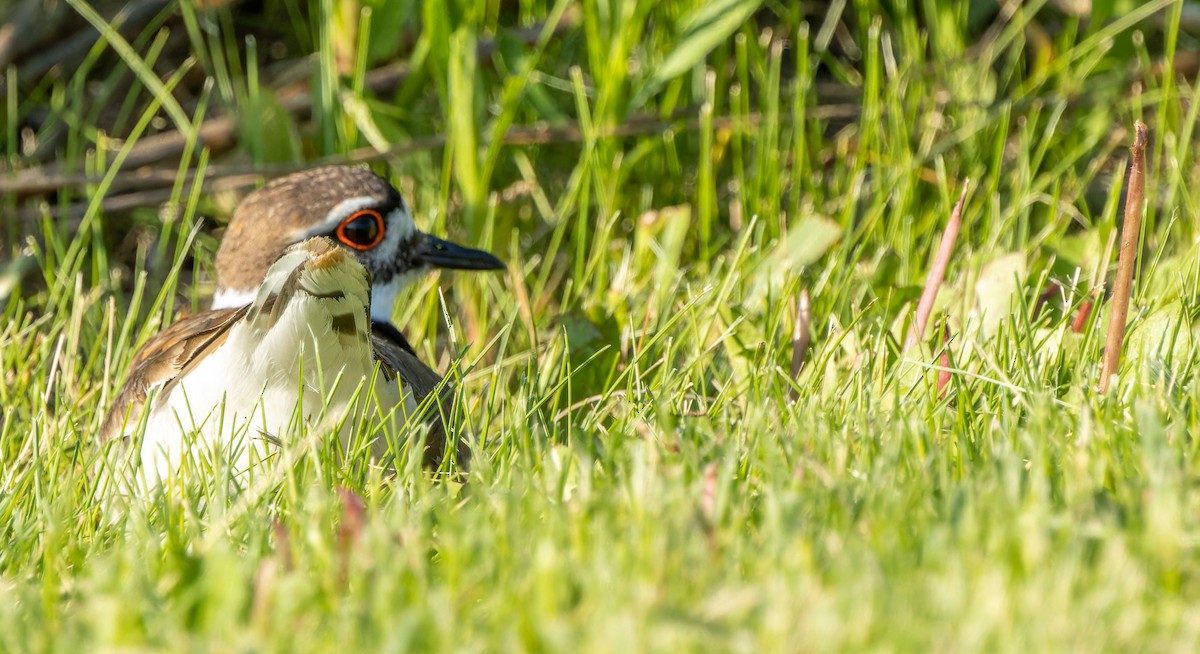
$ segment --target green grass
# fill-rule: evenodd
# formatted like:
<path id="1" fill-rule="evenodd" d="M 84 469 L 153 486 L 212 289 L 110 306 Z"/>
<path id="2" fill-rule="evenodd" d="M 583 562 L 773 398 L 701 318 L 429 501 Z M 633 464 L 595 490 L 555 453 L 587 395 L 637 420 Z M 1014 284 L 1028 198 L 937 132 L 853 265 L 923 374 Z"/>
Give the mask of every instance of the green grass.
<path id="1" fill-rule="evenodd" d="M 1200 643 L 1200 440 L 1197 226 L 1196 74 L 1185 58 L 1198 48 L 1176 2 L 1095 1 L 1088 19 L 1033 1 L 1002 21 L 984 3 L 884 0 L 800 4 L 770 0 L 435 2 L 319 0 L 204 9 L 184 0 L 118 45 L 96 45 L 80 64 L 33 79 L 8 79 L 2 149 L 10 172 L 39 163 L 23 143 L 47 141 L 60 168 L 90 174 L 96 183 L 61 190 L 51 203 L 1 194 L 4 227 L 0 340 L 0 651 L 1129 651 L 1194 651 Z M 237 196 L 188 184 L 181 172 L 348 159 L 436 135 L 446 141 L 377 162 L 415 206 L 420 226 L 504 255 L 510 274 L 427 278 L 404 297 L 395 316 L 427 362 L 460 369 L 474 456 L 467 483 L 443 482 L 409 463 L 390 477 L 364 466 L 339 466 L 327 446 L 300 447 L 246 490 L 230 490 L 225 470 L 196 470 L 183 492 L 154 496 L 110 517 L 97 508 L 88 471 L 102 453 L 93 436 L 136 346 L 182 310 L 203 307 L 212 288 L 212 253 Z M 1108 315 L 1102 302 L 1078 334 L 1070 328 L 1080 306 L 1114 271 L 1120 183 L 1135 118 L 1152 128 L 1143 246 L 1121 376 L 1105 398 L 1094 393 Z M 952 376 L 944 398 L 935 387 L 941 336 L 904 356 L 899 350 L 940 234 L 964 177 L 973 180 L 957 248 L 931 324 L 949 324 Z M 107 211 L 122 157 L 152 132 L 177 129 L 190 138 L 184 155 L 157 165 L 179 173 L 169 210 Z M 798 379 L 790 378 L 791 336 L 801 289 L 812 294 L 813 348 Z M 195 140 L 195 125 L 217 115 L 237 115 L 238 146 L 212 154 Z M 268 79 L 301 81 L 312 96 L 312 119 L 294 119 Z M 366 71 L 397 61 L 410 66 L 402 84 L 373 94 Z M 503 138 L 543 122 L 572 129 L 513 145 Z M 88 208 L 73 221 L 49 217 L 74 202 Z M 340 489 L 352 489 L 366 504 L 361 516 Z M 1036 311 L 1048 283 L 1062 289 Z"/>

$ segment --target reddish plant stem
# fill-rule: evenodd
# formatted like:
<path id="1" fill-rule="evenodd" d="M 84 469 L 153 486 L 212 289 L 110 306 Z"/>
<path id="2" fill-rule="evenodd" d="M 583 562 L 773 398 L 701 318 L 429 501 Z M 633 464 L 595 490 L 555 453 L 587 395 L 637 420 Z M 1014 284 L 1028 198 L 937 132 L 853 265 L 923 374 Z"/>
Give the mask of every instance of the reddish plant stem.
<path id="1" fill-rule="evenodd" d="M 942 350 L 938 362 L 939 367 L 936 388 L 939 400 L 945 397 L 952 375 L 950 368 L 952 364 L 949 345 L 951 338 L 951 333 L 948 325 L 943 321 L 943 331 Z"/>
<path id="2" fill-rule="evenodd" d="M 1093 298 L 1090 296 L 1082 302 L 1074 319 L 1071 326 L 1074 333 L 1082 333 L 1086 325 L 1093 307 Z"/>
<path id="3" fill-rule="evenodd" d="M 811 341 L 811 300 L 807 290 L 802 290 L 797 304 L 797 315 L 792 336 L 792 344 L 791 377 L 798 382 L 799 374 L 803 367 Z M 792 401 L 798 400 L 798 389 L 793 388 L 791 392 Z"/>
<path id="4" fill-rule="evenodd" d="M 956 239 L 961 226 L 963 208 L 971 180 L 967 179 L 963 184 L 962 192 L 953 210 L 942 238 L 917 307 L 915 317 L 904 346 L 905 353 L 922 339 L 939 290 L 945 276 Z"/>
<path id="5" fill-rule="evenodd" d="M 1128 191 L 1126 195 L 1125 208 L 1118 262 L 1118 268 L 1101 375 L 1098 385 L 1098 392 L 1103 395 L 1107 392 L 1111 376 L 1116 374 L 1119 365 L 1132 287 L 1132 279 L 1137 257 L 1145 180 L 1145 152 L 1147 141 L 1147 126 L 1139 120 L 1135 124 L 1135 139 L 1131 149 L 1131 161 Z"/>
<path id="6" fill-rule="evenodd" d="M 1061 288 L 1056 282 L 1049 282 L 1038 297 L 1031 317 L 1036 320 L 1040 315 L 1042 310 L 1048 302 L 1052 300 L 1057 296 L 1061 294 Z"/>
<path id="7" fill-rule="evenodd" d="M 293 559 L 289 533 L 287 528 L 281 520 L 274 519 L 271 526 L 273 535 L 275 540 L 276 550 L 278 557 L 286 569 L 291 570 L 293 563 Z"/>

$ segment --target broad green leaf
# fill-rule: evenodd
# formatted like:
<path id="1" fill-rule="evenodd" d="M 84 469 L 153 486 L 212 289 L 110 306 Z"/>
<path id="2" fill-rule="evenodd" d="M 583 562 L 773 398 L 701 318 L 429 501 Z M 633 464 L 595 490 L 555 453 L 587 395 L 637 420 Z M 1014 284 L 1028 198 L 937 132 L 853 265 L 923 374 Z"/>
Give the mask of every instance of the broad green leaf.
<path id="1" fill-rule="evenodd" d="M 768 293 L 773 296 L 777 296 L 782 292 L 789 274 L 797 273 L 800 269 L 817 261 L 839 240 L 842 234 L 842 229 L 837 223 L 822 217 L 808 216 L 790 229 L 786 240 L 778 244 L 770 254 L 757 266 L 754 276 L 755 281 L 750 297 L 751 302 L 756 303 L 764 299 Z"/>
<path id="2" fill-rule="evenodd" d="M 1023 281 L 1027 274 L 1027 264 L 1025 255 L 1020 253 L 1010 253 L 999 257 L 984 265 L 975 284 L 975 312 L 979 331 L 978 336 L 981 341 L 987 341 L 995 335 L 1004 319 L 1011 314 L 1014 300 L 1020 295 Z"/>
<path id="3" fill-rule="evenodd" d="M 1149 272 L 1144 281 L 1137 281 L 1138 289 L 1137 295 L 1152 307 L 1163 307 L 1176 302 L 1183 292 L 1192 286 L 1197 275 L 1197 263 L 1200 256 L 1200 246 L 1195 244 L 1178 254 L 1166 257 L 1160 261 L 1146 264 L 1145 270 Z"/>
<path id="4" fill-rule="evenodd" d="M 1047 248 L 1053 255 L 1055 259 L 1052 272 L 1056 275 L 1066 278 L 1072 278 L 1078 269 L 1081 276 L 1086 280 L 1101 262 L 1104 252 L 1104 244 L 1101 238 L 1100 230 L 1094 229 L 1063 237 L 1055 244 Z"/>
<path id="5" fill-rule="evenodd" d="M 702 5 L 680 21 L 683 33 L 677 45 L 666 58 L 653 72 L 633 102 L 634 107 L 640 106 L 668 81 L 684 73 L 704 60 L 710 52 L 737 30 L 762 5 L 762 0 L 717 0 Z"/>
<path id="6" fill-rule="evenodd" d="M 1126 337 L 1125 349 L 1126 355 L 1126 364 L 1138 366 L 1178 364 L 1190 352 L 1193 339 L 1192 328 L 1177 303 L 1153 311 L 1143 320 L 1134 325 Z"/>

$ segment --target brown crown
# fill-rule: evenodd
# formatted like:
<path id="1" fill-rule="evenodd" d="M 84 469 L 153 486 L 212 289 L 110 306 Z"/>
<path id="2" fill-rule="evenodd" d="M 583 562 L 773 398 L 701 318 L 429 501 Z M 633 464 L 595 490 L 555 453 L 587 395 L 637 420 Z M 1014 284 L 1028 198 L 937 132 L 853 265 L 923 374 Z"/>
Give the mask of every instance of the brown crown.
<path id="1" fill-rule="evenodd" d="M 309 236 L 308 231 L 325 220 L 332 209 L 347 199 L 361 197 L 376 198 L 379 206 L 400 203 L 398 191 L 366 167 L 328 166 L 300 172 L 277 179 L 246 196 L 236 209 L 223 238 L 216 257 L 218 287 L 239 290 L 257 287 L 262 281 L 269 267 L 288 246 Z"/>

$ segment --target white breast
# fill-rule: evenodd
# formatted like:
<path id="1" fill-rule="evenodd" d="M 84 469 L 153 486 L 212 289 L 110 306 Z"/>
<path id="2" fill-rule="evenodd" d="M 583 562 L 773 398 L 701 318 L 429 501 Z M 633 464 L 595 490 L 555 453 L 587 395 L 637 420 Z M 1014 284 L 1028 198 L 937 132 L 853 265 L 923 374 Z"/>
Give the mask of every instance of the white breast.
<path id="1" fill-rule="evenodd" d="M 364 287 L 362 297 L 350 292 L 346 297 L 318 297 L 302 290 L 289 298 L 278 316 L 254 315 L 231 327 L 227 339 L 194 367 L 165 396 L 154 399 L 150 407 L 141 452 L 143 479 L 154 486 L 180 467 L 186 455 L 198 459 L 230 457 L 236 471 L 245 471 L 253 461 L 274 455 L 278 443 L 297 444 L 302 438 L 319 445 L 323 438 L 339 438 L 344 447 L 351 442 L 372 442 L 372 452 L 378 458 L 387 451 L 383 433 L 395 433 L 417 406 L 410 391 L 401 388 L 398 380 L 388 380 L 376 368 L 370 345 Z M 362 333 L 355 335 L 333 329 L 335 317 L 352 314 Z"/>

